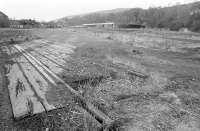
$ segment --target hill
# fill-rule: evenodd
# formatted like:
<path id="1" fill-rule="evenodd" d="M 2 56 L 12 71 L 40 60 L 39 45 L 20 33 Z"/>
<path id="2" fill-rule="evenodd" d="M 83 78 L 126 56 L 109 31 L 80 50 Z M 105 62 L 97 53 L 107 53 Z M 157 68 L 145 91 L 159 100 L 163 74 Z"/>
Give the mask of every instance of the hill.
<path id="1" fill-rule="evenodd" d="M 3 13 L 0 11 L 0 27 L 8 27 L 9 25 L 9 20 L 8 16 Z"/>
<path id="2" fill-rule="evenodd" d="M 96 23 L 112 21 L 118 24 L 144 24 L 148 26 L 148 27 L 157 28 L 167 28 L 173 30 L 178 30 L 181 28 L 188 28 L 193 31 L 200 31 L 200 2 L 196 2 L 192 3 L 179 5 L 175 5 L 170 7 L 166 7 L 160 8 L 160 7 L 145 9 L 137 8 L 121 9 L 117 9 L 105 11 L 96 12 L 87 14 L 72 16 L 65 17 L 58 20 L 56 22 L 65 26 L 71 26 L 83 24 L 88 23 Z"/>

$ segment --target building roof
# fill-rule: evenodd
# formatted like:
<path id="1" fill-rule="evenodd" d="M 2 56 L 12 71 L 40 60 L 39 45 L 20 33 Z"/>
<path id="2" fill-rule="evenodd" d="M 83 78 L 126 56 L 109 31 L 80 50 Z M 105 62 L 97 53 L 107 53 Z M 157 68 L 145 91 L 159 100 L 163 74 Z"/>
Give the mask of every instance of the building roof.
<path id="1" fill-rule="evenodd" d="M 85 24 L 81 24 L 85 26 L 94 25 L 112 25 L 116 23 L 113 22 L 108 22 L 104 23 L 95 23 Z"/>

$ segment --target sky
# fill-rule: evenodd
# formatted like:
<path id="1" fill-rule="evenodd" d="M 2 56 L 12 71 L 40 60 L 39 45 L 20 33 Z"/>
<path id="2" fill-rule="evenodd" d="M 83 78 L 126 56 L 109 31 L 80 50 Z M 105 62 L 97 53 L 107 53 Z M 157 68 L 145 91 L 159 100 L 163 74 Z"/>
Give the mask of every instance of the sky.
<path id="1" fill-rule="evenodd" d="M 193 2 L 194 1 L 199 1 L 197 0 L 0 0 L 0 11 L 1 11 L 6 14 L 9 18 L 16 19 L 34 19 L 40 21 L 46 21 L 53 20 L 67 16 L 68 16 L 87 13 L 92 12 L 103 10 L 108 10 L 118 8 L 133 8 L 138 7 L 148 9 L 146 8 L 153 7 L 174 5 L 178 3 L 180 4 Z"/>

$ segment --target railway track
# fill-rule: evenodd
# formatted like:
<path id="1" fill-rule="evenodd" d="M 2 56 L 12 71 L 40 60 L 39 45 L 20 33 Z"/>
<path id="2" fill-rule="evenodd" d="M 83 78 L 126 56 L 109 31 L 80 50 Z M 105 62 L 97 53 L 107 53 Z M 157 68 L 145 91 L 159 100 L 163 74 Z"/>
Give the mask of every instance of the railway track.
<path id="1" fill-rule="evenodd" d="M 9 46 L 5 46 L 3 50 L 10 56 L 12 56 L 11 59 L 13 62 L 6 65 L 7 73 L 7 77 L 9 81 L 8 87 L 10 99 L 12 105 L 13 115 L 15 119 L 19 119 L 36 114 L 41 113 L 46 111 L 47 112 L 55 109 L 64 107 L 65 105 L 56 101 L 52 102 L 48 100 L 47 95 L 49 91 L 53 88 L 58 89 L 62 86 L 64 88 L 74 96 L 71 97 L 76 97 L 81 104 L 80 106 L 97 120 L 101 124 L 104 126 L 107 125 L 111 125 L 114 121 L 105 114 L 99 110 L 92 104 L 85 99 L 79 92 L 75 90 L 71 87 L 63 80 L 58 76 L 56 72 L 47 67 L 41 60 L 35 57 L 37 55 L 33 55 L 20 46 L 18 45 L 11 45 Z M 53 62 L 58 65 L 58 63 L 52 59 L 52 63 Z M 36 54 L 44 57 L 42 54 Z M 61 98 L 54 98 L 55 100 Z M 55 95 L 51 97 L 56 97 Z"/>

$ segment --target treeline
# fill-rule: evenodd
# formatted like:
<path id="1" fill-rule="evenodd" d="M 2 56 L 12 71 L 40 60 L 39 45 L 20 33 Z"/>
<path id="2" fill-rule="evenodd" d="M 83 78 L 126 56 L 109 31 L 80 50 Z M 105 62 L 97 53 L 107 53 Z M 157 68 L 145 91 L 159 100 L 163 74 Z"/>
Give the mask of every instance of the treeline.
<path id="1" fill-rule="evenodd" d="M 8 15 L 7 17 L 4 13 L 0 12 L 0 27 L 9 27 L 9 20 Z"/>
<path id="2" fill-rule="evenodd" d="M 102 12 L 92 13 L 87 15 L 81 16 L 77 16 L 70 18 L 66 17 L 59 20 L 58 22 L 67 26 L 71 26 L 78 25 L 86 23 L 91 23 L 108 22 L 114 22 L 118 24 L 142 24 L 152 28 L 166 28 L 172 30 L 178 30 L 182 28 L 187 28 L 193 31 L 200 32 L 200 2 L 196 2 L 194 3 L 187 4 L 181 5 L 177 5 L 169 7 L 160 8 L 160 7 L 146 9 L 136 8 L 118 12 L 115 12 L 109 11 L 109 13 L 100 13 Z"/>
<path id="3" fill-rule="evenodd" d="M 60 26 L 55 22 L 39 22 L 33 19 L 21 19 L 17 20 L 13 19 L 9 19 L 9 17 L 0 11 L 0 28 L 8 27 L 15 28 L 25 28 L 23 29 L 32 28 L 55 28 L 62 27 Z"/>

